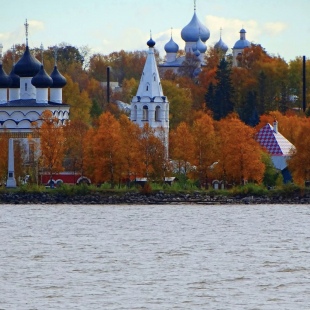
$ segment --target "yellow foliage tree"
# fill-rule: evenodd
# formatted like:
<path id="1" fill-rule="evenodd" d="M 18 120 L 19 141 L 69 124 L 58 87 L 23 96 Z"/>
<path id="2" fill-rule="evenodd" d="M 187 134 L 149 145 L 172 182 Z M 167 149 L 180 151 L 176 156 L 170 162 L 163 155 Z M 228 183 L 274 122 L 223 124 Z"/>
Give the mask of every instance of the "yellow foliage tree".
<path id="1" fill-rule="evenodd" d="M 133 97 L 136 93 L 138 88 L 138 81 L 133 78 L 132 78 L 128 80 L 126 79 L 124 79 L 122 86 L 122 95 L 123 101 L 128 103 L 131 101 L 132 95 Z"/>
<path id="2" fill-rule="evenodd" d="M 191 115 L 192 110 L 191 109 L 192 101 L 190 89 L 186 88 L 179 87 L 172 81 L 162 80 L 163 90 L 169 101 L 170 105 L 170 129 L 174 129 L 178 126 L 180 122 L 189 122 Z"/>
<path id="3" fill-rule="evenodd" d="M 88 96 L 88 93 L 85 91 L 80 92 L 78 83 L 74 82 L 73 81 L 70 76 L 66 75 L 65 76 L 67 80 L 67 84 L 65 88 L 64 86 L 63 93 L 63 102 L 70 105 L 70 118 L 72 121 L 77 119 L 87 124 L 90 123 L 90 111 L 92 103 Z"/>

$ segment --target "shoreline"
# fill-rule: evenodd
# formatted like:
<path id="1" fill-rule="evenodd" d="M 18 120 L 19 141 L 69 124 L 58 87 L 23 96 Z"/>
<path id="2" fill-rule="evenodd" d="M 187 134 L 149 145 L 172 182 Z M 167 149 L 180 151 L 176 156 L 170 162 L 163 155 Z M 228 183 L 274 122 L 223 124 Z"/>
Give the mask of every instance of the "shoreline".
<path id="1" fill-rule="evenodd" d="M 55 205 L 56 204 L 71 204 L 76 205 L 80 204 L 91 205 L 143 205 L 150 204 L 154 205 L 173 204 L 185 204 L 208 205 L 213 205 L 236 204 L 245 205 L 250 204 L 254 205 L 263 204 L 310 204 L 310 195 L 302 195 L 294 194 L 288 197 L 280 196 L 282 195 L 268 196 L 255 196 L 251 195 L 245 196 L 238 195 L 234 196 L 214 195 L 215 196 L 205 193 L 166 193 L 162 192 L 146 194 L 129 192 L 116 194 L 106 193 L 94 193 L 82 195 L 70 195 L 59 193 L 45 193 L 47 192 L 37 193 L 6 192 L 4 193 L 0 193 L 0 204 L 12 204 L 16 205 L 37 204 Z"/>

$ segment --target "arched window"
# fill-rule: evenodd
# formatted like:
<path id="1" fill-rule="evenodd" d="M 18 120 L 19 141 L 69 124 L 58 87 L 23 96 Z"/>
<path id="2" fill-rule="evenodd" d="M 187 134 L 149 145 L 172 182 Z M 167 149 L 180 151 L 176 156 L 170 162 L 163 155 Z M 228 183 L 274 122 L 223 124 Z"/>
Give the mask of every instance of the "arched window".
<path id="1" fill-rule="evenodd" d="M 136 121 L 137 119 L 137 106 L 136 105 L 135 104 L 134 109 L 133 113 L 134 111 L 133 116 L 133 120 Z"/>
<path id="2" fill-rule="evenodd" d="M 155 110 L 155 121 L 160 121 L 160 108 L 158 105 Z"/>
<path id="3" fill-rule="evenodd" d="M 148 116 L 148 106 L 143 106 L 143 119 L 144 121 L 148 121 L 149 117 Z"/>
<path id="4" fill-rule="evenodd" d="M 240 51 L 237 55 L 236 59 L 237 63 L 237 66 L 240 67 L 241 67 L 241 64 L 242 54 Z"/>

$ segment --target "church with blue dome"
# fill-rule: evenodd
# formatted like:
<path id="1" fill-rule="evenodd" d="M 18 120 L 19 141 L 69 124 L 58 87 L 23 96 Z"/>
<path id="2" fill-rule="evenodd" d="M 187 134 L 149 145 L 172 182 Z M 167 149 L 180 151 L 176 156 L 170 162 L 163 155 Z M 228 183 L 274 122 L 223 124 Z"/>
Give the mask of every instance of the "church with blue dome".
<path id="1" fill-rule="evenodd" d="M 29 158 L 34 141 L 39 139 L 35 137 L 31 143 L 28 138 L 33 131 L 33 123 L 41 124 L 41 115 L 46 110 L 52 111 L 53 116 L 58 118 L 60 123 L 65 123 L 69 118 L 69 105 L 62 102 L 62 89 L 66 84 L 66 80 L 57 69 L 57 57 L 55 52 L 55 66 L 51 75 L 48 75 L 44 68 L 43 61 L 43 47 L 41 44 L 41 62 L 34 57 L 31 53 L 28 44 L 28 24 L 26 19 L 25 27 L 26 31 L 26 45 L 25 50 L 21 58 L 15 63 L 15 50 L 13 47 L 13 66 L 9 76 L 4 70 L 2 64 L 2 51 L 3 47 L 0 43 L 0 135 L 5 133 L 9 135 L 9 154 L 7 187 L 16 187 L 16 181 L 14 175 L 14 158 L 13 153 L 14 147 L 13 140 L 18 140 L 25 153 L 25 161 Z"/>
<path id="2" fill-rule="evenodd" d="M 28 44 L 28 24 L 26 20 L 25 26 L 26 30 L 26 45 L 25 50 L 21 58 L 15 63 L 15 59 L 13 59 L 13 68 L 8 76 L 2 66 L 2 43 L 0 46 L 0 134 L 5 131 L 9 133 L 11 137 L 18 138 L 26 138 L 32 131 L 32 122 L 40 122 L 40 118 L 44 110 L 50 110 L 63 124 L 69 117 L 69 105 L 62 103 L 62 89 L 66 84 L 66 80 L 60 73 L 57 68 L 56 59 L 54 70 L 51 75 L 48 75 L 44 68 L 43 61 L 43 46 L 41 46 L 41 62 L 34 57 L 31 53 Z M 15 52 L 13 48 L 13 56 Z"/>
<path id="3" fill-rule="evenodd" d="M 200 68 L 195 72 L 199 73 L 202 67 L 206 65 L 205 61 L 205 57 L 207 50 L 206 44 L 210 37 L 210 31 L 199 19 L 196 12 L 196 1 L 194 7 L 194 13 L 190 21 L 181 31 L 181 37 L 185 43 L 184 51 L 186 55 L 190 54 L 197 58 Z M 179 45 L 173 40 L 172 33 L 170 40 L 165 44 L 164 49 L 166 53 L 164 62 L 159 65 L 159 69 L 162 75 L 168 70 L 172 70 L 174 73 L 178 73 L 178 69 L 183 66 L 186 56 L 178 56 L 178 52 L 180 51 Z M 237 41 L 232 49 L 233 66 L 237 66 L 237 56 L 241 54 L 246 47 L 250 47 L 251 44 L 245 37 L 246 30 L 242 29 L 240 31 L 240 39 Z M 213 47 L 224 56 L 226 55 L 229 49 L 222 38 L 222 34 L 220 34 L 220 39 Z"/>
<path id="4" fill-rule="evenodd" d="M 251 42 L 249 42 L 246 38 L 246 33 L 245 29 L 242 28 L 240 31 L 240 39 L 237 41 L 232 49 L 233 53 L 233 66 L 238 66 L 238 64 L 237 57 L 242 54 L 243 50 L 248 47 L 251 47 Z"/>

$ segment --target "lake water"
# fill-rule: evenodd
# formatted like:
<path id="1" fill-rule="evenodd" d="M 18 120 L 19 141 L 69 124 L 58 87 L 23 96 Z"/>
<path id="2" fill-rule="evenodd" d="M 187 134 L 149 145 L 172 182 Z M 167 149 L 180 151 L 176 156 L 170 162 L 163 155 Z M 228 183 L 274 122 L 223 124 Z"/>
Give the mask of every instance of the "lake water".
<path id="1" fill-rule="evenodd" d="M 39 205 L 0 205 L 0 236 L 1 240 L 0 263 L 0 309 L 45 309 L 105 309 L 161 309 L 204 309 L 229 310 L 252 309 L 297 310 L 310 309 L 310 206 L 301 205 L 209 206 L 184 205 L 146 206 L 81 206 L 59 205 L 55 206 Z"/>

